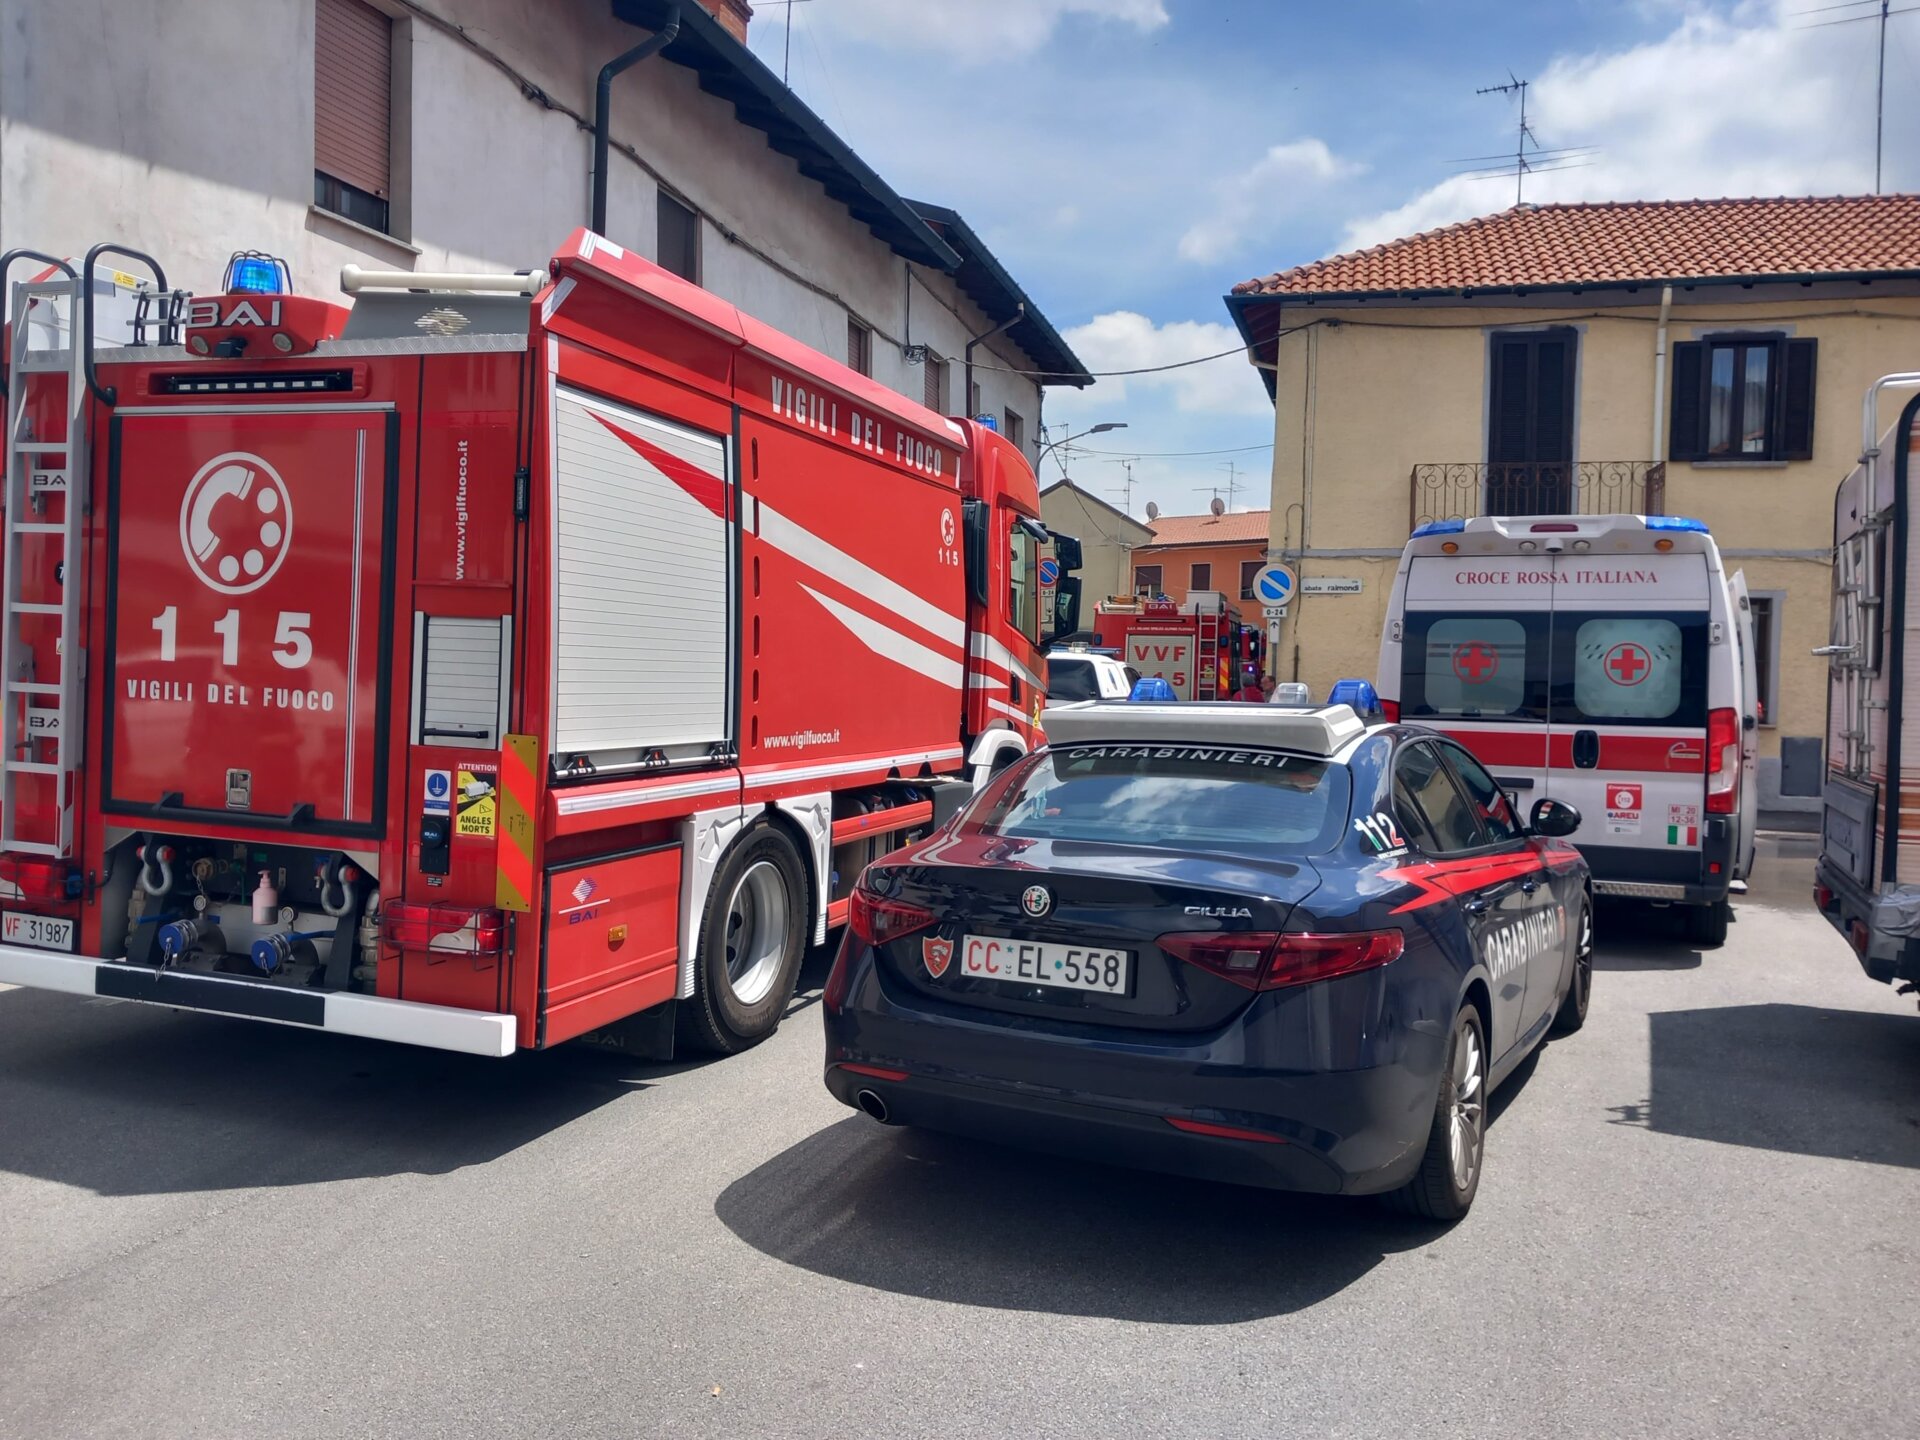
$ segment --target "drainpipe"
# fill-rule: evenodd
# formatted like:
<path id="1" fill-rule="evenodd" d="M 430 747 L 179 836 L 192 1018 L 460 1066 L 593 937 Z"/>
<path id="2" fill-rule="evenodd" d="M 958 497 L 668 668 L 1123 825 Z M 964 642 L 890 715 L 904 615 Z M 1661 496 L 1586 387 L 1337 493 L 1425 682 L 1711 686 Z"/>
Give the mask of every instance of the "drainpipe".
<path id="1" fill-rule="evenodd" d="M 972 355 L 976 346 L 1006 331 L 1025 317 L 1025 302 L 1017 302 L 1015 313 L 1006 320 L 969 340 L 963 349 L 964 382 L 963 411 L 968 419 L 972 419 L 973 373 Z"/>
<path id="2" fill-rule="evenodd" d="M 1656 336 L 1654 379 L 1652 401 L 1652 453 L 1648 458 L 1655 463 L 1661 462 L 1665 455 L 1665 380 L 1668 350 L 1668 325 L 1672 296 L 1672 285 L 1666 285 L 1662 288 Z"/>
<path id="3" fill-rule="evenodd" d="M 610 132 L 610 99 L 612 82 L 617 75 L 661 50 L 676 38 L 680 23 L 680 7 L 676 0 L 668 9 L 664 25 L 649 38 L 605 64 L 599 72 L 596 90 L 594 133 L 593 182 L 590 227 L 594 233 L 604 235 L 606 228 L 607 184 Z"/>

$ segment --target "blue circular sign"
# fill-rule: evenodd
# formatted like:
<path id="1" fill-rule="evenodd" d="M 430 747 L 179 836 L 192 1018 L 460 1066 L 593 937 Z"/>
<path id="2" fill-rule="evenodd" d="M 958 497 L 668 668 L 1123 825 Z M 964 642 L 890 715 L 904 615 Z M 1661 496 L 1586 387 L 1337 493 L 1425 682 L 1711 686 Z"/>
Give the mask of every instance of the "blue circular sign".
<path id="1" fill-rule="evenodd" d="M 1256 577 L 1254 589 L 1261 602 L 1268 605 L 1280 605 L 1288 603 L 1296 587 L 1295 577 L 1288 568 L 1278 565 L 1272 565 L 1262 569 Z"/>
<path id="2" fill-rule="evenodd" d="M 1059 574 L 1059 566 L 1057 560 L 1050 558 L 1044 558 L 1040 561 L 1039 570 L 1040 583 L 1044 586 L 1051 586 L 1056 584 Z"/>
<path id="3" fill-rule="evenodd" d="M 434 798 L 441 798 L 446 796 L 450 788 L 448 776 L 442 772 L 436 772 L 429 775 L 426 786 L 428 794 Z"/>

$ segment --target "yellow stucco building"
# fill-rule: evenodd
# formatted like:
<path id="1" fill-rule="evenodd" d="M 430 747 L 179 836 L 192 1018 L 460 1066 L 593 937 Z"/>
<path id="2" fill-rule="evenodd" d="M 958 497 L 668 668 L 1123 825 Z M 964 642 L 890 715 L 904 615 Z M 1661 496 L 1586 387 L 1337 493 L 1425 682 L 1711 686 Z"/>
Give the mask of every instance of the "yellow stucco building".
<path id="1" fill-rule="evenodd" d="M 1226 298 L 1276 401 L 1270 551 L 1298 567 L 1304 581 L 1274 649 L 1279 678 L 1305 678 L 1319 695 L 1339 675 L 1372 676 L 1395 563 L 1411 527 L 1428 520 L 1481 514 L 1622 511 L 1695 516 L 1710 525 L 1731 570 L 1744 570 L 1756 600 L 1766 719 L 1761 745 L 1763 802 L 1778 808 L 1780 739 L 1824 733 L 1825 662 L 1809 653 L 1827 640 L 1833 489 L 1859 458 L 1862 394 L 1880 374 L 1920 368 L 1920 195 L 1526 206 L 1245 282 Z"/>

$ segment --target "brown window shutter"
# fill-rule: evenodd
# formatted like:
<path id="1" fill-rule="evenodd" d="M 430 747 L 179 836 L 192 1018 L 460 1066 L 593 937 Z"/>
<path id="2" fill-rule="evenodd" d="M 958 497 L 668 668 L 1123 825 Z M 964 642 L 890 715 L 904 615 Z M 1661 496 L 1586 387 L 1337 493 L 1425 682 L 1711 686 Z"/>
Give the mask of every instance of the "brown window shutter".
<path id="1" fill-rule="evenodd" d="M 945 363 L 929 354 L 924 362 L 924 404 L 928 408 L 941 413 L 944 409 L 943 400 L 945 369 Z"/>
<path id="2" fill-rule="evenodd" d="M 1697 341 L 1676 342 L 1672 347 L 1672 381 L 1668 459 L 1676 461 L 1693 461 L 1704 451 L 1702 391 L 1705 343 Z"/>
<path id="3" fill-rule="evenodd" d="M 1782 458 L 1792 461 L 1803 461 L 1812 459 L 1813 432 L 1815 413 L 1815 380 L 1817 341 L 1813 339 L 1790 339 L 1784 344 L 1785 363 L 1782 393 Z"/>
<path id="4" fill-rule="evenodd" d="M 390 198 L 391 19 L 360 0 L 317 0 L 315 39 L 315 170 L 382 199 Z"/>

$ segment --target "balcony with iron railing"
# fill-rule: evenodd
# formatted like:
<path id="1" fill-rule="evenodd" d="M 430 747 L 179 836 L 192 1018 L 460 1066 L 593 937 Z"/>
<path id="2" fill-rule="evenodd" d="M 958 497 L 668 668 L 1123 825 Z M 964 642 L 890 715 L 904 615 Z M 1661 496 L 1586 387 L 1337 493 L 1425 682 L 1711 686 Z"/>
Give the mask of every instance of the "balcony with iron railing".
<path id="1" fill-rule="evenodd" d="M 1410 475 L 1409 529 L 1434 521 L 1490 515 L 1589 514 L 1665 514 L 1665 463 L 1656 461 L 1593 460 L 1552 463 L 1439 462 L 1415 464 Z"/>

